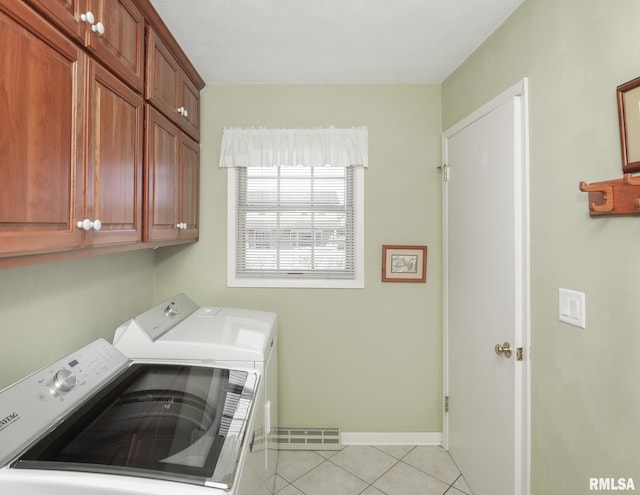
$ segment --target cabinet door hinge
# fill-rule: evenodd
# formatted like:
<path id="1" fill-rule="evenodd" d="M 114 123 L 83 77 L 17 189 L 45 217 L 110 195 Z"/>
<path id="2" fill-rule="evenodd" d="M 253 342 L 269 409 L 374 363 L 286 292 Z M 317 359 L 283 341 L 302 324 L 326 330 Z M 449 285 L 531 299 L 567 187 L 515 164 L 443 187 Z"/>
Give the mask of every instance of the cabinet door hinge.
<path id="1" fill-rule="evenodd" d="M 524 357 L 524 352 L 523 347 L 517 347 L 516 350 L 516 361 L 523 361 Z"/>
<path id="2" fill-rule="evenodd" d="M 444 396 L 444 410 L 445 412 L 449 412 L 449 398 L 448 396 Z"/>

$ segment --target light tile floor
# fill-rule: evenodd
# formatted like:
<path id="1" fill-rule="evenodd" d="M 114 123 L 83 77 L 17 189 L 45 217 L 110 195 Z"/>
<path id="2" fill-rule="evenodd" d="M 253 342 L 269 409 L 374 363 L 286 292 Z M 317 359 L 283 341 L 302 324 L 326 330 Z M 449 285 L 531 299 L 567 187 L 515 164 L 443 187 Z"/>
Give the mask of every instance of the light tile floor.
<path id="1" fill-rule="evenodd" d="M 339 451 L 306 451 L 280 450 L 279 456 L 275 489 L 277 495 L 442 495 L 473 495 L 459 470 L 447 451 L 440 447 L 413 446 L 393 447 L 347 446 Z"/>

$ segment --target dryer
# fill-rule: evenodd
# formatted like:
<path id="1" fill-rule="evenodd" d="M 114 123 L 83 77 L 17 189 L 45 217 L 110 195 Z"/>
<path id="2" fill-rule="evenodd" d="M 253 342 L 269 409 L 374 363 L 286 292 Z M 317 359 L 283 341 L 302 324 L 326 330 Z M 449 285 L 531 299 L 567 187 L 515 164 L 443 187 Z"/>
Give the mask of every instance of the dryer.
<path id="1" fill-rule="evenodd" d="M 174 360 L 237 368 L 245 368 L 257 370 L 263 378 L 262 414 L 256 416 L 256 434 L 252 451 L 257 452 L 263 451 L 262 456 L 251 455 L 247 467 L 263 478 L 266 493 L 273 493 L 278 454 L 275 438 L 278 414 L 278 322 L 277 313 L 238 308 L 200 306 L 184 294 L 178 294 L 124 323 L 116 329 L 112 344 L 129 358 L 170 361 Z"/>

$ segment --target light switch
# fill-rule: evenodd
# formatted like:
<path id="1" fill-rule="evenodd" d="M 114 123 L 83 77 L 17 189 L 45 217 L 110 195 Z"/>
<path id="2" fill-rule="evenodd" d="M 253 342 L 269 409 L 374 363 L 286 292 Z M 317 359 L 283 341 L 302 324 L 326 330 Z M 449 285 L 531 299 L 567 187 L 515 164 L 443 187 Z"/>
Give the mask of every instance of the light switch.
<path id="1" fill-rule="evenodd" d="M 581 328 L 586 328 L 586 314 L 585 293 L 561 288 L 559 290 L 559 320 Z"/>

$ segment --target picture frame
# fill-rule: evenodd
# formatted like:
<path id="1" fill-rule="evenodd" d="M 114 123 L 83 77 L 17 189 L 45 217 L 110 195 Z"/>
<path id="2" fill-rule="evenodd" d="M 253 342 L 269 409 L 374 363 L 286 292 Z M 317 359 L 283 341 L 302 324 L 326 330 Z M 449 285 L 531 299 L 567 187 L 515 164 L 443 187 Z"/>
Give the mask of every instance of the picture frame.
<path id="1" fill-rule="evenodd" d="M 622 167 L 623 173 L 637 172 L 640 171 L 640 76 L 617 87 L 617 98 L 622 158 Z"/>
<path id="2" fill-rule="evenodd" d="M 382 245 L 382 282 L 396 282 L 425 283 L 427 270 L 427 246 L 403 245 Z"/>

